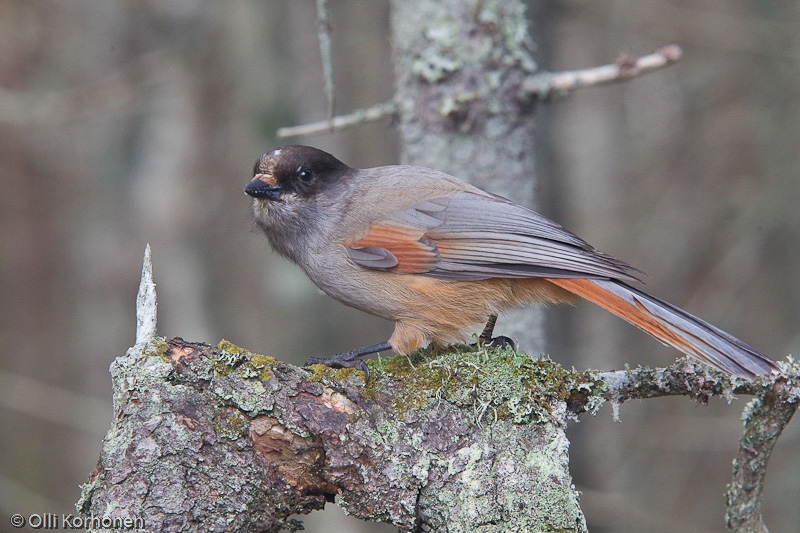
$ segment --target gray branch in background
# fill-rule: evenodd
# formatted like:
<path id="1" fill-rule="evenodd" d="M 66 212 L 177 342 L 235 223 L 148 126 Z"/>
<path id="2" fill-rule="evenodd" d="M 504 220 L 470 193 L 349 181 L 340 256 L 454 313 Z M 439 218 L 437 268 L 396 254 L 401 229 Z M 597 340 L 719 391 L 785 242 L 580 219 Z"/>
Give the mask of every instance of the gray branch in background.
<path id="1" fill-rule="evenodd" d="M 341 130 L 346 128 L 377 121 L 390 116 L 394 116 L 397 111 L 397 105 L 393 102 L 385 102 L 347 114 L 334 117 L 329 120 L 321 121 L 303 125 L 284 127 L 277 130 L 276 135 L 281 138 L 300 136 L 308 136 L 329 133 L 333 130 Z"/>
<path id="2" fill-rule="evenodd" d="M 327 102 L 327 120 L 330 128 L 334 128 L 331 123 L 335 113 L 335 88 L 333 78 L 333 66 L 331 48 L 331 23 L 327 8 L 327 0 L 316 0 L 318 36 L 323 73 L 324 86 Z"/>
<path id="3" fill-rule="evenodd" d="M 522 101 L 529 100 L 546 100 L 566 96 L 579 89 L 627 81 L 633 78 L 655 71 L 673 64 L 682 57 L 682 49 L 673 43 L 652 53 L 638 58 L 622 55 L 612 64 L 584 69 L 555 72 L 539 72 L 525 78 L 519 88 L 519 97 Z M 279 128 L 275 134 L 280 138 L 308 136 L 324 134 L 380 120 L 386 117 L 397 117 L 398 107 L 395 102 L 389 101 L 339 116 L 329 116 L 327 120 L 306 124 Z M 328 91 L 326 81 L 326 92 L 330 108 L 334 93 Z M 450 102 L 449 107 L 458 103 Z"/>
<path id="4" fill-rule="evenodd" d="M 635 77 L 664 68 L 680 60 L 683 54 L 682 50 L 676 43 L 661 48 L 650 54 L 636 58 L 623 54 L 612 64 L 584 69 L 556 72 L 540 72 L 529 77 L 523 82 L 520 97 L 543 100 L 566 95 L 579 89 L 627 81 Z"/>

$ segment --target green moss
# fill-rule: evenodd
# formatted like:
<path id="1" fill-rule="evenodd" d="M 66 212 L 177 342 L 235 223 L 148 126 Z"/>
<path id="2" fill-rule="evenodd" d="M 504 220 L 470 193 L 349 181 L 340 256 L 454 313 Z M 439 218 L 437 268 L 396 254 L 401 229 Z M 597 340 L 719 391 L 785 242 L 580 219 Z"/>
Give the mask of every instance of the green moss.
<path id="1" fill-rule="evenodd" d="M 306 378 L 306 381 L 311 382 L 318 382 L 322 380 L 326 375 L 330 375 L 326 372 L 333 369 L 324 365 L 320 364 L 314 364 L 306 367 L 308 369 L 312 371 L 312 374 Z"/>
<path id="2" fill-rule="evenodd" d="M 277 363 L 277 359 L 271 356 L 267 356 L 259 354 L 254 354 L 250 353 L 250 359 L 254 366 L 260 366 L 265 367 L 263 366 L 273 365 Z"/>
<path id="3" fill-rule="evenodd" d="M 354 375 L 358 376 L 363 381 L 365 377 L 364 372 L 356 368 L 335 368 L 327 366 L 323 364 L 314 364 L 304 367 L 312 371 L 312 375 L 305 379 L 310 382 L 318 382 L 326 378 L 338 381 L 347 381 Z"/>
<path id="4" fill-rule="evenodd" d="M 212 356 L 214 371 L 219 375 L 225 377 L 236 371 L 244 378 L 256 378 L 260 380 L 267 380 L 271 378 L 270 370 L 277 361 L 274 357 L 252 353 L 224 339 L 218 343 L 216 352 Z"/>
<path id="5" fill-rule="evenodd" d="M 271 379 L 271 375 L 269 371 L 277 361 L 274 357 L 259 354 L 255 354 L 248 352 L 249 357 L 248 360 L 249 365 L 258 373 L 258 377 L 261 381 Z"/>
<path id="6" fill-rule="evenodd" d="M 215 373 L 223 377 L 227 376 L 243 361 L 245 357 L 243 349 L 224 339 L 218 343 L 216 351 L 211 354 L 211 356 Z"/>
<path id="7" fill-rule="evenodd" d="M 213 419 L 212 425 L 216 434 L 221 437 L 231 440 L 235 440 L 247 436 L 249 429 L 249 420 L 237 410 L 231 409 L 223 412 Z"/>
<path id="8" fill-rule="evenodd" d="M 233 353 L 239 354 L 240 353 L 245 352 L 245 350 L 225 339 L 223 339 L 217 344 L 217 349 L 222 352 Z"/>
<path id="9" fill-rule="evenodd" d="M 577 390 L 588 388 L 599 391 L 589 398 L 594 411 L 602 404 L 602 389 L 584 373 L 569 372 L 546 357 L 537 358 L 505 348 L 459 346 L 446 349 L 432 348 L 409 355 L 368 361 L 372 377 L 362 393 L 373 395 L 377 394 L 383 380 L 390 380 L 402 386 L 406 391 L 393 395 L 392 406 L 402 418 L 409 410 L 423 408 L 433 402 L 447 401 L 461 407 L 472 406 L 478 423 L 507 418 L 516 423 L 544 422 L 551 419 L 554 405 L 565 401 Z"/>
<path id="10" fill-rule="evenodd" d="M 165 361 L 170 361 L 169 356 L 167 355 L 170 350 L 170 346 L 166 339 L 162 337 L 156 337 L 149 343 L 149 347 L 146 353 L 147 356 L 155 356 Z"/>

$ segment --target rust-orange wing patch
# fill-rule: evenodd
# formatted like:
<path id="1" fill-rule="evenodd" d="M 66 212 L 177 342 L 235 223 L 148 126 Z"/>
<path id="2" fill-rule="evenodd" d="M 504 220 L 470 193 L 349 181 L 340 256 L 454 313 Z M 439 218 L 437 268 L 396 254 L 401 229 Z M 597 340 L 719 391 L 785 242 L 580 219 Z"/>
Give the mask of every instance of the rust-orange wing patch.
<path id="1" fill-rule="evenodd" d="M 377 268 L 402 273 L 425 273 L 435 269 L 440 259 L 438 250 L 434 241 L 427 237 L 421 229 L 395 223 L 388 222 L 371 226 L 367 234 L 355 241 L 344 243 L 351 260 L 360 265 L 369 268 Z"/>

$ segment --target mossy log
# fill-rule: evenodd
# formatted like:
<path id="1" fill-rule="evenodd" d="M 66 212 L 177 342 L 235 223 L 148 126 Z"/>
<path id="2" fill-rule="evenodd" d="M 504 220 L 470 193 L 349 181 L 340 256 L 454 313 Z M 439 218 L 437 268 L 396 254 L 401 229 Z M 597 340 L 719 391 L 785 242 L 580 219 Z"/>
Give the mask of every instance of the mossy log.
<path id="1" fill-rule="evenodd" d="M 586 531 L 585 523 L 568 470 L 568 443 L 564 431 L 574 391 L 595 386 L 585 375 L 566 372 L 555 363 L 506 350 L 469 349 L 369 361 L 370 379 L 365 384 L 363 372 L 315 366 L 307 370 L 243 350 L 224 340 L 217 346 L 157 338 L 119 358 L 112 365 L 115 416 L 97 467 L 84 488 L 78 511 L 96 516 L 143 516 L 148 530 L 275 531 L 299 526 L 293 515 L 308 513 L 334 501 L 347 513 L 366 520 L 394 523 L 403 530 L 417 530 L 423 526 L 436 531 L 504 531 L 510 524 L 527 531 Z M 580 404 L 602 403 L 602 398 L 581 395 Z"/>

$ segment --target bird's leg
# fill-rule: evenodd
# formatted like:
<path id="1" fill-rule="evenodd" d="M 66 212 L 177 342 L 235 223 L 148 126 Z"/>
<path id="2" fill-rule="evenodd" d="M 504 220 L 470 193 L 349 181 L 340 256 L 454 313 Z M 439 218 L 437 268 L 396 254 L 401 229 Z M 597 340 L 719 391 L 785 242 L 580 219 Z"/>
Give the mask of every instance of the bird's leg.
<path id="1" fill-rule="evenodd" d="M 484 328 L 479 337 L 480 343 L 490 346 L 499 347 L 509 347 L 514 350 L 516 350 L 516 344 L 511 338 L 504 336 L 493 337 L 493 332 L 498 316 L 495 314 L 490 315 Z"/>
<path id="2" fill-rule="evenodd" d="M 382 351 L 388 351 L 393 349 L 388 342 L 383 342 L 376 344 L 359 348 L 345 352 L 338 353 L 328 358 L 310 358 L 306 361 L 305 366 L 309 366 L 313 364 L 322 364 L 334 368 L 356 368 L 364 371 L 366 380 L 369 380 L 369 370 L 366 364 L 361 357 Z"/>
<path id="3" fill-rule="evenodd" d="M 487 344 L 491 343 L 494 329 L 498 316 L 495 314 L 490 315 L 484 328 L 482 332 L 479 337 L 479 339 L 482 343 Z"/>

